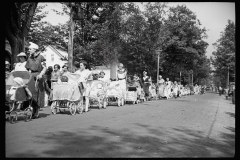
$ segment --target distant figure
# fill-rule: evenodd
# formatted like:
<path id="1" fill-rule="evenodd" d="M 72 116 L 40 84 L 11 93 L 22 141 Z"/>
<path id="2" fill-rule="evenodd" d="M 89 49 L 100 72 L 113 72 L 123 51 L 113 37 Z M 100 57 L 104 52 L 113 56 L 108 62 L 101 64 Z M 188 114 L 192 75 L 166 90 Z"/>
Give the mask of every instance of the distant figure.
<path id="1" fill-rule="evenodd" d="M 219 89 L 219 96 L 221 96 L 222 92 L 222 87 L 220 85 L 218 91 Z"/>

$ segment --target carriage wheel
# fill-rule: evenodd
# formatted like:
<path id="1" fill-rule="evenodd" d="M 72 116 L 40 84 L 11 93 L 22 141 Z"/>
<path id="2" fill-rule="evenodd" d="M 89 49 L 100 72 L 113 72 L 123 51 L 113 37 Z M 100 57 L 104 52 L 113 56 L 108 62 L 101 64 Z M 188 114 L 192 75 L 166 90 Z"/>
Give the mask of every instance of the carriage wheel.
<path id="1" fill-rule="evenodd" d="M 70 111 L 71 115 L 75 115 L 76 111 L 76 104 L 75 103 L 71 103 L 69 106 Z"/>
<path id="2" fill-rule="evenodd" d="M 84 113 L 83 112 L 83 101 L 80 101 L 77 106 L 76 112 L 80 114 Z"/>
<path id="3" fill-rule="evenodd" d="M 118 107 L 122 106 L 121 105 L 121 101 L 122 100 L 118 99 Z"/>
<path id="4" fill-rule="evenodd" d="M 32 117 L 32 111 L 31 107 L 26 108 L 24 111 L 24 115 L 23 113 L 24 117 L 25 122 L 26 121 L 30 121 Z"/>
<path id="5" fill-rule="evenodd" d="M 56 102 L 55 100 L 54 102 L 52 102 L 51 106 L 51 110 L 52 114 L 56 115 L 55 114 L 57 113 Z"/>
<path id="6" fill-rule="evenodd" d="M 9 119 L 10 123 L 13 123 L 11 124 L 16 123 L 17 119 L 17 115 L 18 116 L 16 111 L 12 111 L 10 114 Z"/>

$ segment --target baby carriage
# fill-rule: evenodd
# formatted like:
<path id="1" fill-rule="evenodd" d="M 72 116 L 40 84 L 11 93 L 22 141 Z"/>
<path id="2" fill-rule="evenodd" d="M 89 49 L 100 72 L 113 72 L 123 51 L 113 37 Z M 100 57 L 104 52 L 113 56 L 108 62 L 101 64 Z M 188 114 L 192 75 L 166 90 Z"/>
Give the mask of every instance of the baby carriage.
<path id="1" fill-rule="evenodd" d="M 90 85 L 92 86 L 89 86 L 90 91 L 89 94 L 89 107 L 98 106 L 100 110 L 102 108 L 106 109 L 107 103 L 106 95 L 105 90 L 105 83 L 102 81 L 98 80 L 94 80 Z"/>
<path id="2" fill-rule="evenodd" d="M 34 80 L 31 75 L 28 71 L 15 71 L 11 73 L 10 73 L 9 77 L 6 80 L 6 97 L 5 106 L 7 107 L 5 111 L 6 118 L 8 117 L 10 122 L 14 124 L 17 120 L 19 115 L 23 115 L 23 117 L 25 121 L 29 121 L 31 120 L 33 115 L 39 107 L 38 107 L 37 103 L 33 97 L 32 96 L 32 92 L 30 92 L 36 89 L 34 88 L 28 88 L 28 84 L 30 83 L 34 83 Z"/>
<path id="3" fill-rule="evenodd" d="M 116 81 L 113 81 L 109 83 L 111 84 L 107 87 L 106 93 L 107 105 L 116 105 L 117 103 L 118 107 L 125 105 L 124 104 L 124 94 L 118 82 Z"/>
<path id="4" fill-rule="evenodd" d="M 52 99 L 51 110 L 52 114 L 56 114 L 59 111 L 61 113 L 67 109 L 69 109 L 71 115 L 75 115 L 77 113 L 82 113 L 83 109 L 83 98 L 81 94 L 77 83 L 72 83 L 73 81 L 69 82 L 55 82 L 51 84 L 53 85 L 52 88 L 53 88 L 52 93 Z M 69 78 L 70 75 L 66 76 Z"/>
<path id="5" fill-rule="evenodd" d="M 134 103 L 138 104 L 140 101 L 141 90 L 141 86 L 140 86 L 139 82 L 135 81 L 131 82 L 128 82 L 127 87 L 126 97 L 125 101 L 127 102 L 131 102 L 132 104 L 136 104 Z"/>
<path id="6" fill-rule="evenodd" d="M 149 90 L 151 98 L 157 100 L 157 96 L 156 87 L 154 84 L 152 84 L 149 86 Z"/>

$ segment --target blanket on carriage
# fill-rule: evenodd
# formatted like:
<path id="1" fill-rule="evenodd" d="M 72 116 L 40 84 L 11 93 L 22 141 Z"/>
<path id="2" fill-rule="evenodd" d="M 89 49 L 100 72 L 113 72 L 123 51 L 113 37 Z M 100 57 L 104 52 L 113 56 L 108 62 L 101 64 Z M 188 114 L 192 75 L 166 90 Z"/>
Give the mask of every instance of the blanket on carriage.
<path id="1" fill-rule="evenodd" d="M 81 96 L 78 86 L 79 85 L 73 84 L 63 83 L 61 84 L 57 84 L 53 85 L 52 98 L 53 102 L 55 100 L 62 100 L 75 101 L 79 101 Z"/>
<path id="2" fill-rule="evenodd" d="M 111 82 L 107 89 L 106 94 L 108 96 L 120 97 L 124 97 L 124 94 L 122 89 L 120 85 L 117 81 L 112 81 L 114 82 Z"/>
<path id="3" fill-rule="evenodd" d="M 100 97 L 104 97 L 105 95 L 105 87 L 106 87 L 104 82 L 99 80 L 95 80 L 90 84 L 89 89 L 89 97 L 96 98 Z"/>

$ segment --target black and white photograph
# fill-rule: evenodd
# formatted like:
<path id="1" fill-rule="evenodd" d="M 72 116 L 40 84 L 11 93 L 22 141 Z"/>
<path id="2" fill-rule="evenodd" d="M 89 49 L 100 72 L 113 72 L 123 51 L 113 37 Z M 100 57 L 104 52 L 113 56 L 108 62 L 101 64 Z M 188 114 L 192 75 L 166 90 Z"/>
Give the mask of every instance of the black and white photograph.
<path id="1" fill-rule="evenodd" d="M 5 74 L 5 158 L 235 158 L 235 153 L 235 37 L 236 17 L 235 2 L 20 2 L 9 1 L 4 4 Z"/>

